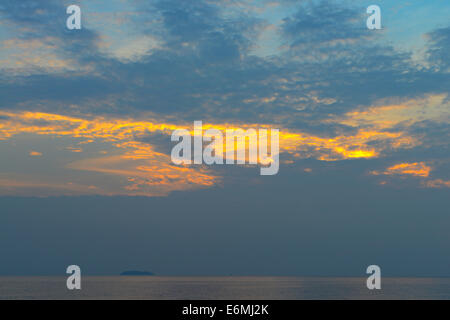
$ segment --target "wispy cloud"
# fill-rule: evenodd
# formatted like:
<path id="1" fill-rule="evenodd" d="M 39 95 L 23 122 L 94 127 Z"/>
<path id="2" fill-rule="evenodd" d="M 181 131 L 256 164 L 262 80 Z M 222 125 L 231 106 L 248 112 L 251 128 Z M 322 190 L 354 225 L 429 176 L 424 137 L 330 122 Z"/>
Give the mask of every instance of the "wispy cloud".
<path id="1" fill-rule="evenodd" d="M 66 158 L 65 168 L 73 170 L 91 171 L 122 178 L 116 184 L 117 194 L 144 195 L 163 195 L 175 190 L 185 190 L 212 186 L 221 181 L 220 177 L 209 168 L 199 167 L 180 167 L 172 164 L 167 149 L 161 153 L 159 146 L 164 138 L 163 144 L 169 144 L 171 133 L 177 129 L 187 129 L 193 132 L 192 124 L 179 124 L 142 118 L 138 119 L 90 116 L 89 118 L 34 112 L 12 112 L 0 111 L 0 139 L 8 142 L 17 136 L 26 135 L 42 136 L 52 140 L 60 138 L 66 144 L 65 149 L 81 156 L 81 159 Z M 327 137 L 315 135 L 288 128 L 280 128 L 280 153 L 285 157 L 296 161 L 309 158 L 328 161 L 351 159 L 367 159 L 380 157 L 385 150 L 409 148 L 417 143 L 414 139 L 401 132 L 378 131 L 361 129 L 356 132 Z M 271 128 L 268 124 L 237 123 L 233 124 L 205 123 L 203 129 L 214 128 L 222 130 L 241 128 Z M 89 145 L 97 145 L 102 142 L 102 154 L 106 151 L 113 155 L 99 156 L 95 148 L 89 149 Z M 91 193 L 105 193 L 100 187 L 89 191 Z M 163 137 L 157 141 L 150 137 L 156 133 Z M 243 144 L 237 148 L 247 148 Z"/>
<path id="2" fill-rule="evenodd" d="M 371 174 L 378 175 L 382 174 L 387 175 L 409 175 L 419 177 L 428 177 L 432 168 L 428 166 L 423 162 L 415 163 L 402 163 L 394 165 L 388 168 L 384 172 L 374 171 Z"/>
<path id="3" fill-rule="evenodd" d="M 40 152 L 35 151 L 31 151 L 30 150 L 29 155 L 33 157 L 37 157 L 42 156 L 42 153 Z"/>

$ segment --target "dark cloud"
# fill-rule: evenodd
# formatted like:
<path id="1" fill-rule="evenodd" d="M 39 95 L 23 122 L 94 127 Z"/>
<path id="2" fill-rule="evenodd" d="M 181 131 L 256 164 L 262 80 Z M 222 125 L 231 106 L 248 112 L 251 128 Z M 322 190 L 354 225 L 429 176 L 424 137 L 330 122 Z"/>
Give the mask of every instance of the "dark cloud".
<path id="1" fill-rule="evenodd" d="M 5 108 L 9 108 L 14 105 L 20 103 L 24 103 L 27 108 L 34 107 L 27 102 L 50 101 L 57 101 L 61 103 L 77 103 L 87 97 L 95 97 L 100 98 L 107 94 L 113 93 L 120 89 L 120 84 L 112 82 L 105 81 L 99 78 L 89 76 L 61 77 L 49 75 L 35 75 L 30 76 L 18 83 L 13 84 L 11 83 L 0 84 L 0 104 Z M 53 103 L 47 107 L 54 108 Z M 51 111 L 49 108 L 45 111 Z"/>
<path id="2" fill-rule="evenodd" d="M 354 8 L 345 7 L 333 1 L 322 1 L 318 2 L 308 2 L 302 5 L 297 12 L 292 16 L 284 19 L 283 32 L 287 36 L 294 40 L 290 45 L 295 48 L 296 47 L 307 45 L 310 50 L 320 44 L 335 45 L 329 42 L 343 41 L 345 43 L 363 38 L 372 38 L 363 27 L 364 17 L 363 10 Z"/>
<path id="3" fill-rule="evenodd" d="M 126 63 L 104 56 L 95 48 L 96 32 L 89 30 L 73 33 L 66 31 L 60 18 L 66 15 L 54 13 L 64 9 L 60 2 L 50 1 L 40 5 L 47 13 L 28 21 L 26 16 L 36 11 L 38 7 L 33 1 L 18 2 L 9 0 L 3 4 L 3 13 L 12 21 L 37 25 L 32 34 L 37 37 L 44 37 L 50 30 L 65 43 L 62 51 L 79 56 L 78 61 L 91 64 L 95 69 L 92 74 L 76 75 L 48 75 L 23 79 L 21 84 L 0 83 L 4 107 L 35 99 L 56 99 L 62 103 L 82 105 L 95 98 L 99 103 L 90 110 L 94 113 L 104 111 L 123 113 L 149 111 L 185 120 L 208 120 L 277 123 L 290 127 L 327 134 L 350 129 L 337 124 L 325 126 L 322 121 L 342 114 L 363 105 L 370 106 L 376 99 L 394 97 L 415 97 L 428 93 L 449 91 L 449 76 L 439 70 L 417 69 L 411 61 L 411 53 L 402 53 L 376 40 L 383 35 L 364 28 L 364 9 L 357 7 L 345 6 L 329 1 L 314 1 L 302 2 L 297 12 L 285 18 L 280 32 L 288 48 L 281 56 L 263 58 L 252 55 L 250 50 L 265 22 L 243 13 L 234 18 L 224 14 L 223 3 L 218 1 L 133 1 L 139 10 L 156 21 L 147 32 L 157 34 L 165 43 L 138 61 Z M 434 64 L 445 64 L 447 28 L 429 34 L 430 43 L 429 58 Z M 117 95 L 114 108 L 107 109 L 100 107 L 102 99 L 107 99 L 112 93 Z M 21 6 L 25 6 L 27 14 L 20 11 Z"/>
<path id="4" fill-rule="evenodd" d="M 450 27 L 439 29 L 427 34 L 427 38 L 429 41 L 429 48 L 427 52 L 429 61 L 434 65 L 432 66 L 438 70 L 443 69 L 445 71 L 450 72 L 449 68 L 450 66 L 450 54 L 449 56 L 450 48 Z"/>
<path id="5" fill-rule="evenodd" d="M 41 1 L 29 0 L 16 1 L 12 0 L 4 0 L 0 5 L 0 16 L 11 24 L 16 26 L 18 30 L 22 30 L 16 35 L 20 38 L 27 40 L 38 39 L 48 44 L 58 48 L 58 52 L 62 55 L 68 56 L 72 59 L 85 63 L 93 59 L 98 60 L 99 53 L 96 44 L 98 40 L 98 34 L 94 31 L 88 29 L 84 27 L 80 30 L 68 30 L 66 27 L 66 20 L 68 16 L 65 11 L 69 5 L 76 4 L 80 5 L 81 1 L 78 0 L 74 1 L 45 0 Z"/>

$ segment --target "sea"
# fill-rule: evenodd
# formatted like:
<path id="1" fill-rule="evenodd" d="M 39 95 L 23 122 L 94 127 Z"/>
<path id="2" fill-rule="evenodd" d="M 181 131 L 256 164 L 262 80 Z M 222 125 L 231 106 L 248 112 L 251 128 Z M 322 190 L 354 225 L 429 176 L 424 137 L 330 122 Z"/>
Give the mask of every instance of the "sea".
<path id="1" fill-rule="evenodd" d="M 170 277 L 148 276 L 118 276 L 110 277 L 82 276 L 81 290 L 67 290 L 65 277 L 0 277 L 0 300 L 33 300 L 37 299 L 42 300 L 54 299 L 59 300 L 85 299 L 90 300 L 127 300 L 131 299 L 146 300 L 320 300 L 324 299 L 341 300 L 371 300 L 376 299 L 399 300 L 420 300 L 427 299 L 450 300 L 450 278 L 383 278 L 381 290 L 368 290 L 366 284 L 366 278 L 314 278 L 292 277 Z"/>

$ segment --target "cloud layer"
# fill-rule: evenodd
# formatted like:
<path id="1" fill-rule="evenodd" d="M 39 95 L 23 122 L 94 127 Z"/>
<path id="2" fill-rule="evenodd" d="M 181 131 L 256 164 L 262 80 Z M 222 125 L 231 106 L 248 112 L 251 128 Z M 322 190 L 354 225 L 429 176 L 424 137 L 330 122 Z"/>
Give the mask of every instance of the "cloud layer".
<path id="1" fill-rule="evenodd" d="M 428 182 L 417 183 L 418 187 L 447 187 L 449 112 L 450 62 L 448 52 L 450 29 L 445 27 L 424 31 L 416 36 L 426 39 L 419 62 L 416 52 L 401 50 L 387 40 L 390 29 L 375 32 L 365 29 L 366 9 L 358 4 L 330 1 L 208 1 L 111 1 L 108 6 L 76 1 L 83 9 L 83 30 L 65 30 L 65 3 L 52 1 L 2 1 L 0 12 L 2 24 L 8 24 L 8 32 L 0 35 L 0 137 L 5 153 L 17 139 L 37 139 L 42 147 L 24 145 L 26 154 L 37 160 L 50 154 L 40 150 L 48 147 L 53 139 L 61 139 L 62 147 L 72 156 L 59 162 L 60 170 L 93 172 L 112 177 L 114 183 L 79 175 L 78 187 L 61 188 L 89 194 L 166 195 L 173 191 L 208 187 L 222 183 L 228 172 L 216 168 L 178 167 L 171 164 L 169 156 L 171 129 L 191 126 L 193 120 L 200 120 L 217 128 L 238 127 L 272 127 L 281 129 L 280 153 L 285 164 L 300 166 L 303 159 L 314 159 L 326 162 L 356 159 L 381 159 L 384 163 L 384 170 L 378 165 L 368 172 L 388 173 L 399 163 L 433 166 Z M 37 175 L 19 176 L 20 168 L 4 164 L 2 192 L 6 194 L 22 193 L 23 186 L 36 185 Z M 72 183 L 77 174 L 56 172 L 46 177 L 58 186 Z M 25 194 L 60 194 L 40 186 Z"/>

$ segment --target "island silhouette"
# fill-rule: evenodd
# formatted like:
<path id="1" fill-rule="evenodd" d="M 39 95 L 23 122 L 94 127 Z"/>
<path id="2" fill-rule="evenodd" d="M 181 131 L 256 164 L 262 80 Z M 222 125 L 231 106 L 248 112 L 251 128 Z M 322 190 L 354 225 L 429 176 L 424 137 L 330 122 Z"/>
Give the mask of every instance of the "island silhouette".
<path id="1" fill-rule="evenodd" d="M 155 274 L 151 272 L 147 271 L 143 271 L 129 270 L 130 271 L 125 271 L 121 273 L 120 272 L 120 276 L 154 276 Z"/>

